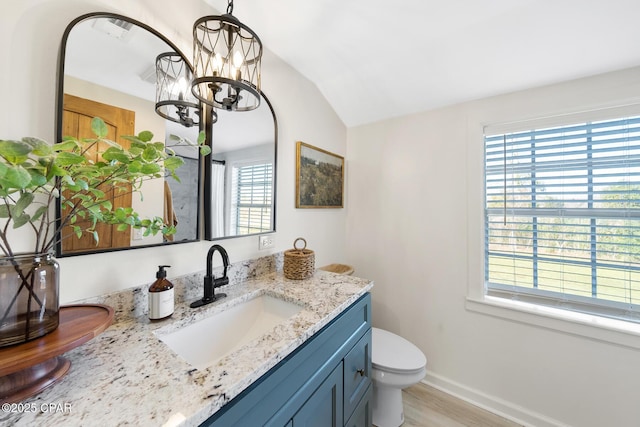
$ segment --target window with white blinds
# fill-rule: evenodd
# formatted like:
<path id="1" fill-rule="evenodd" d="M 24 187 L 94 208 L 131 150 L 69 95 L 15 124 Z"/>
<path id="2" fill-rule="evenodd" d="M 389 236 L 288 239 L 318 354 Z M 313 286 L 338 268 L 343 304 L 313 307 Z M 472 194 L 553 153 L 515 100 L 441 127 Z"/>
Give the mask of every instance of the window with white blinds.
<path id="1" fill-rule="evenodd" d="M 589 113 L 586 121 L 573 116 L 565 123 L 545 121 L 539 126 L 531 122 L 523 129 L 505 132 L 492 127 L 485 128 L 485 273 L 486 293 L 490 295 L 640 322 L 640 114 L 596 120 L 598 114 Z"/>
<path id="2" fill-rule="evenodd" d="M 231 226 L 237 235 L 249 234 L 272 231 L 272 203 L 273 169 L 273 163 L 260 163 L 250 165 L 234 166 L 232 176 L 232 205 Z"/>

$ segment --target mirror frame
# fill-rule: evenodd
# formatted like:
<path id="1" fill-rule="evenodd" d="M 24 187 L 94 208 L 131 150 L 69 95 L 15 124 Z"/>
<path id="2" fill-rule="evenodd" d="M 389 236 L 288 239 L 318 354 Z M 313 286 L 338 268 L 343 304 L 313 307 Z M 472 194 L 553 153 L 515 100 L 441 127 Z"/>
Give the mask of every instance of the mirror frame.
<path id="1" fill-rule="evenodd" d="M 79 16 L 70 22 L 63 33 L 59 56 L 58 68 L 56 77 L 57 81 L 56 120 L 56 141 L 62 141 L 62 130 L 65 63 L 67 44 L 70 33 L 77 24 L 88 19 L 103 18 L 111 18 L 120 19 L 131 23 L 151 33 L 163 41 L 172 49 L 182 57 L 188 67 L 193 71 L 193 67 L 191 63 L 177 46 L 162 34 L 148 25 L 129 17 L 115 13 L 105 12 L 92 12 Z M 58 258 L 65 257 L 145 248 L 196 242 L 202 241 L 202 223 L 201 219 L 203 206 L 202 202 L 203 196 L 203 156 L 198 154 L 198 190 L 196 217 L 196 235 L 195 239 L 190 239 L 124 247 L 90 250 L 68 253 L 62 252 L 62 242 L 58 241 L 55 251 Z M 59 199 L 56 205 L 56 222 L 61 221 L 61 205 Z M 198 132 L 203 131 L 205 119 L 200 121 Z M 203 110 L 201 103 L 201 111 Z"/>
<path id="2" fill-rule="evenodd" d="M 277 167 L 278 139 L 278 124 L 276 114 L 270 101 L 262 90 L 260 92 L 261 102 L 266 102 L 273 118 L 274 128 L 274 153 L 272 203 L 272 227 L 270 231 L 256 233 L 235 235 L 216 237 L 212 237 L 212 228 L 210 219 L 212 202 L 212 187 L 211 183 L 212 171 L 211 167 L 214 154 L 213 139 L 214 128 L 212 128 L 213 123 L 205 122 L 206 143 L 211 149 L 211 153 L 204 157 L 204 198 L 203 202 L 205 219 L 204 224 L 204 239 L 208 241 L 213 241 L 267 234 L 276 233 L 277 183 L 277 179 L 278 171 Z M 211 117 L 205 109 L 206 118 Z M 204 108 L 211 108 L 208 105 Z M 220 125 L 221 121 L 215 124 Z M 241 112 L 234 114 L 244 114 Z"/>

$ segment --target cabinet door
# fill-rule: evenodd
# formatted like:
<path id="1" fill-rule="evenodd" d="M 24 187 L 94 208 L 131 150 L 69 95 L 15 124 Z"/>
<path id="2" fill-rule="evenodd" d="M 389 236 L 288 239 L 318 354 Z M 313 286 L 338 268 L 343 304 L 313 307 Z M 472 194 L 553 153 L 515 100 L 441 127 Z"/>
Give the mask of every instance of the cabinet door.
<path id="1" fill-rule="evenodd" d="M 340 363 L 327 378 L 314 392 L 311 396 L 300 409 L 293 418 L 293 427 L 333 427 L 342 426 L 343 418 L 343 378 L 342 363 Z"/>
<path id="2" fill-rule="evenodd" d="M 368 388 L 358 405 L 355 409 L 350 419 L 345 423 L 345 427 L 372 427 L 372 397 L 373 385 L 371 384 Z"/>
<path id="3" fill-rule="evenodd" d="M 361 400 L 371 383 L 371 346 L 372 334 L 370 329 L 354 346 L 344 358 L 344 420 L 349 419 L 356 406 Z"/>

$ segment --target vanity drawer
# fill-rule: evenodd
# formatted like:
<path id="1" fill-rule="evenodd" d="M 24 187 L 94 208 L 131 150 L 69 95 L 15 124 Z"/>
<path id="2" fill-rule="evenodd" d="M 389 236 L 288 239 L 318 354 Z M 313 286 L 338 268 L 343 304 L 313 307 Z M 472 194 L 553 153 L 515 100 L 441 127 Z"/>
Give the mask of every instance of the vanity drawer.
<path id="1" fill-rule="evenodd" d="M 348 420 L 351 415 L 371 384 L 371 350 L 372 334 L 370 328 L 347 354 L 344 359 L 344 412 L 344 421 Z"/>

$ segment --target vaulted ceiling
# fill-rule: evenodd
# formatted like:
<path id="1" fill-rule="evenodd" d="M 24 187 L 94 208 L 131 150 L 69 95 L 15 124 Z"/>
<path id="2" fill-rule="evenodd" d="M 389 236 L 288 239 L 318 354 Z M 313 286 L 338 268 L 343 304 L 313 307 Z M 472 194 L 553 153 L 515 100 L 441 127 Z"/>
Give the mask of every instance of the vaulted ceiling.
<path id="1" fill-rule="evenodd" d="M 346 125 L 350 127 L 466 101 L 640 65 L 640 0 L 340 0 L 235 0 L 233 15 L 257 32 L 265 46 L 315 83 Z M 205 0 L 208 4 L 224 13 L 227 5 L 225 0 Z"/>

